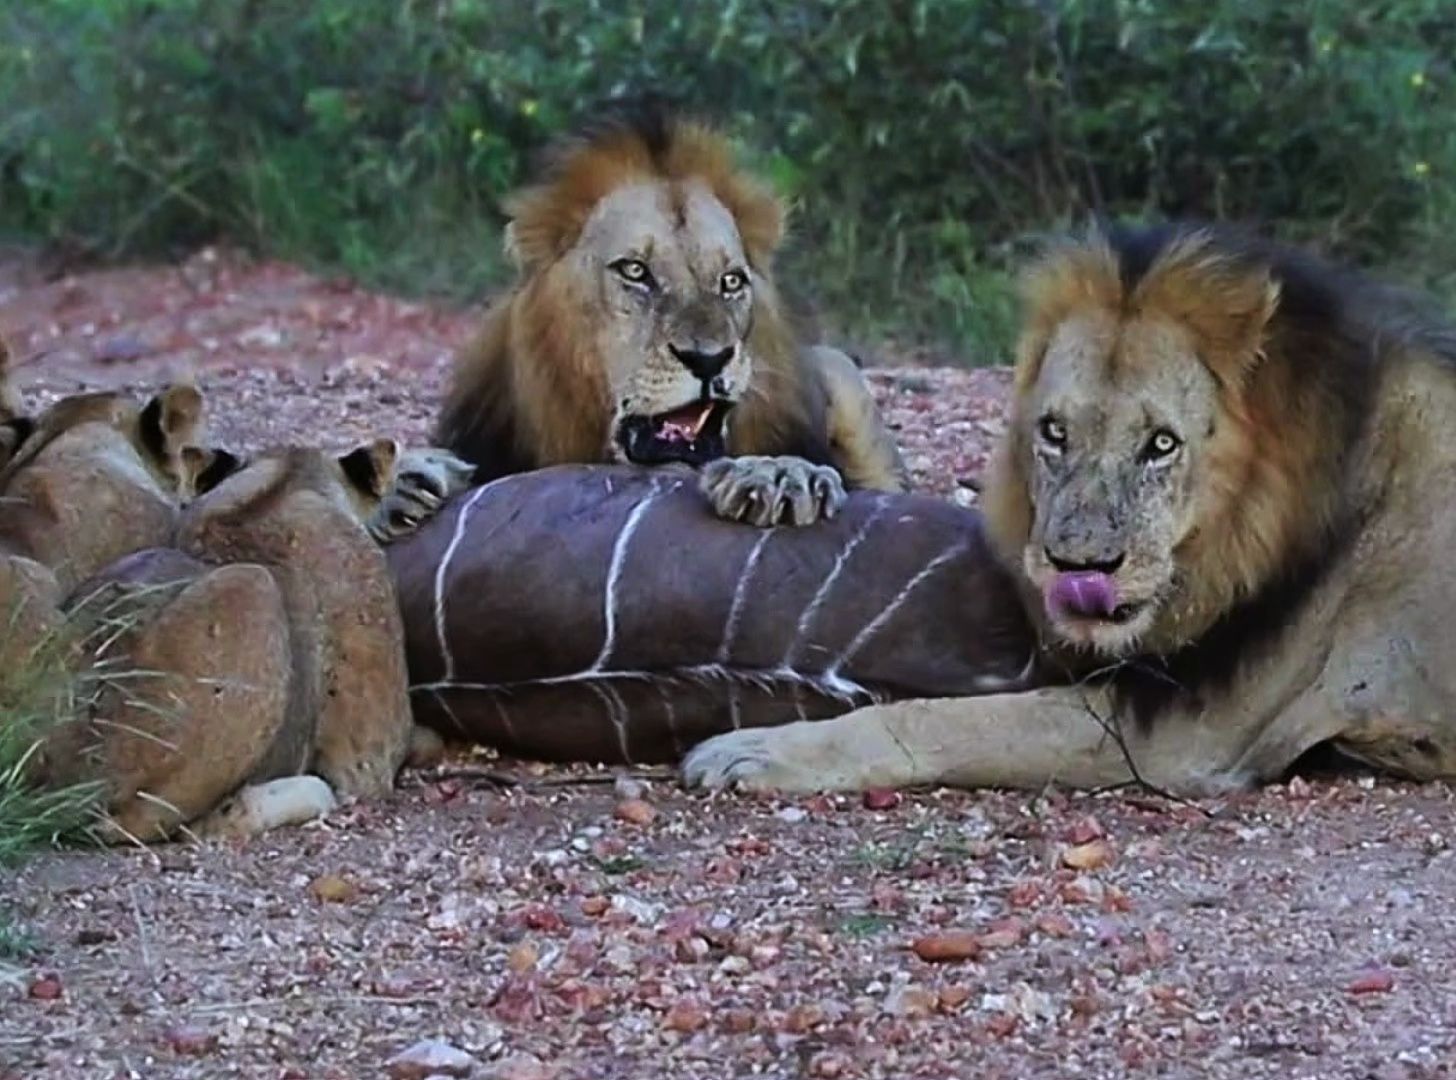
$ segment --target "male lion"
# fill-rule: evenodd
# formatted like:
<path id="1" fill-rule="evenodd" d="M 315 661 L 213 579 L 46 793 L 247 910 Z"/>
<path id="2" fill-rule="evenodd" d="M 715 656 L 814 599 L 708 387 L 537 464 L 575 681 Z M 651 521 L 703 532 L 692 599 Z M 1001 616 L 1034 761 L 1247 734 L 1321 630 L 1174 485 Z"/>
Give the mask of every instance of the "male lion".
<path id="1" fill-rule="evenodd" d="M 651 105 L 620 111 L 556 149 L 541 181 L 512 197 L 506 247 L 521 271 L 520 282 L 490 309 L 480 334 L 460 355 L 434 441 L 476 465 L 476 483 L 549 465 L 625 461 L 649 466 L 674 462 L 702 468 L 701 482 L 720 515 L 766 525 L 783 521 L 804 524 L 835 512 L 847 486 L 893 491 L 904 488 L 904 466 L 856 365 L 841 351 L 798 342 L 775 289 L 770 264 L 784 232 L 785 208 L 764 186 L 735 168 L 726 141 L 710 130 Z"/>
<path id="2" fill-rule="evenodd" d="M 973 699 L 918 701 L 863 708 L 841 719 L 732 733 L 702 743 L 683 762 L 689 783 L 797 790 L 940 783 L 962 786 L 1111 785 L 1139 778 L 1185 794 L 1215 793 L 1278 778 L 1305 751 L 1323 743 L 1363 762 L 1415 779 L 1456 775 L 1456 640 L 1453 636 L 1456 462 L 1456 339 L 1403 297 L 1301 255 L 1219 230 L 1182 225 L 1093 237 L 1055 253 L 1031 274 L 1009 434 L 997 452 L 986 507 L 1001 552 L 1016 569 L 1047 646 L 1083 684 Z"/>

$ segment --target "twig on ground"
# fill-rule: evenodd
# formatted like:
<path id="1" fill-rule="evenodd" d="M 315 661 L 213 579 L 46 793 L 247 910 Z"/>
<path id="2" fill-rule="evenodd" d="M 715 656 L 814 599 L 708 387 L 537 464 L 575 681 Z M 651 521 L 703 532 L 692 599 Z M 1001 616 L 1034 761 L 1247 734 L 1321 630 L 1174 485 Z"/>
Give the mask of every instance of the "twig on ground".
<path id="1" fill-rule="evenodd" d="M 391 1007 L 414 1006 L 437 1006 L 441 1004 L 438 998 L 416 997 L 397 997 L 366 995 L 341 996 L 309 999 L 314 1005 L 327 1008 L 348 1005 L 372 1004 Z M 201 1015 L 236 1012 L 240 1010 L 270 1008 L 297 1005 L 299 999 L 290 997 L 273 998 L 214 1003 L 191 1007 L 188 1012 Z"/>
<path id="2" fill-rule="evenodd" d="M 149 947 L 148 936 L 138 900 L 135 885 L 129 885 L 128 892 L 131 902 L 132 910 L 138 933 L 138 942 L 145 970 L 155 984 L 156 978 Z"/>
<path id="3" fill-rule="evenodd" d="M 550 776 L 535 778 L 503 770 L 462 765 L 437 768 L 420 774 L 422 778 L 430 782 L 449 780 L 481 781 L 502 787 L 529 790 L 540 788 L 613 785 L 620 777 L 648 781 L 669 781 L 676 775 L 668 768 L 622 771 L 562 776 Z"/>

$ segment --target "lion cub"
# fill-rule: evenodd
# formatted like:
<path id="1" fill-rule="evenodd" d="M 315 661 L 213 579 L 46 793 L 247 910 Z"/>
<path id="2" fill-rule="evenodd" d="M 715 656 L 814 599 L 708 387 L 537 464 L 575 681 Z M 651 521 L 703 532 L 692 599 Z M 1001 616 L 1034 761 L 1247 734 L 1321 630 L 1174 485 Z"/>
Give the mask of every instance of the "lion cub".
<path id="1" fill-rule="evenodd" d="M 398 513 L 396 479 L 401 461 L 415 488 L 445 499 L 463 486 L 464 464 L 432 450 L 401 454 L 393 440 L 380 440 L 338 457 L 315 449 L 281 448 L 245 464 L 224 450 L 203 450 L 202 396 L 193 386 L 170 386 L 141 406 L 120 394 L 86 394 L 64 399 L 33 419 L 21 415 L 0 362 L 0 501 L 0 605 L 7 618 L 0 640 L 0 671 L 18 671 L 39 647 L 60 640 L 78 675 L 94 690 L 81 713 L 48 736 L 35 762 L 37 780 L 58 784 L 99 777 L 106 784 L 107 839 L 163 839 L 181 832 L 246 834 L 325 813 L 338 795 L 377 796 L 389 791 L 412 743 L 398 609 L 382 552 L 372 536 L 397 536 L 412 525 Z"/>
<path id="2" fill-rule="evenodd" d="M 115 834 L 149 840 L 169 837 L 185 827 L 200 835 L 245 835 L 318 816 L 334 806 L 336 796 L 378 797 L 389 792 L 412 744 L 400 619 L 384 557 L 365 525 L 393 484 L 398 447 L 381 439 L 337 458 L 322 450 L 289 447 L 267 453 L 250 462 L 192 448 L 184 455 L 198 496 L 183 509 L 169 546 L 137 551 L 92 576 L 71 599 L 122 630 L 108 638 L 106 654 L 154 677 L 105 689 L 93 714 L 51 747 L 66 747 L 55 763 L 100 758 L 99 771 L 109 784 L 109 809 Z"/>

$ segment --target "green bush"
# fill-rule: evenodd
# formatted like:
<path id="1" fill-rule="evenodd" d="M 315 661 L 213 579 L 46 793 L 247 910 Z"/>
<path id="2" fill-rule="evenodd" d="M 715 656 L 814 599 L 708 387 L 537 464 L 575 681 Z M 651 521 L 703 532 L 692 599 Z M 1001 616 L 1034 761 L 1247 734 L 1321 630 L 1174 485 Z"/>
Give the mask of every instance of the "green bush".
<path id="1" fill-rule="evenodd" d="M 87 783 L 61 787 L 43 787 L 34 780 L 33 760 L 47 734 L 85 709 L 102 673 L 98 671 L 74 671 L 69 659 L 74 638 L 70 625 L 23 647 L 12 638 L 23 611 L 7 609 L 0 609 L 0 872 L 4 872 L 35 851 L 87 833 L 97 813 L 100 790 L 97 784 Z M 0 907 L 0 975 L 4 974 L 4 960 L 24 952 L 27 938 Z"/>
<path id="2" fill-rule="evenodd" d="M 87 708 L 103 679 L 110 678 L 101 668 L 77 670 L 69 660 L 75 635 L 69 624 L 23 649 L 7 640 L 17 617 L 0 613 L 0 651 L 7 661 L 0 673 L 0 870 L 12 865 L 35 849 L 51 846 L 87 830 L 94 820 L 100 788 L 91 782 L 62 787 L 44 787 L 35 782 L 32 762 L 46 736 L 59 725 L 77 717 Z"/>
<path id="3" fill-rule="evenodd" d="M 280 255 L 339 268 L 384 286 L 468 297 L 501 280 L 498 198 L 523 176 L 535 148 L 607 94 L 653 87 L 724 120 L 799 210 L 794 247 L 786 255 L 843 330 L 941 340 L 976 359 L 998 358 L 1014 315 L 1004 270 L 1038 231 L 1079 222 L 1089 215 L 1191 214 L 1257 220 L 1363 261 L 1395 262 L 1414 277 L 1446 287 L 1456 263 L 1443 238 L 1456 213 L 1448 185 L 1456 170 L 1456 97 L 1449 57 L 1456 56 L 1456 25 L 1444 0 L 848 0 L 730 0 L 714 4 L 659 0 L 314 0 L 31 0 L 0 12 L 0 228 L 111 256 L 172 253 L 220 234 Z"/>

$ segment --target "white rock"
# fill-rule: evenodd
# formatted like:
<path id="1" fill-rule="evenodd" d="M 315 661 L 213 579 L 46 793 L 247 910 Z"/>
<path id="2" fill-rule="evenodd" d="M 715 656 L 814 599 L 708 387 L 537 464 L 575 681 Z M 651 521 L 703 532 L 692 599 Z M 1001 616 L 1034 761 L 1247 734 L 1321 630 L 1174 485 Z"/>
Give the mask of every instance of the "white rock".
<path id="1" fill-rule="evenodd" d="M 647 793 L 647 785 L 638 779 L 625 775 L 618 775 L 614 781 L 614 793 L 619 800 L 644 799 Z"/>
<path id="2" fill-rule="evenodd" d="M 441 1040 L 420 1040 L 385 1063 L 389 1076 L 395 1080 L 426 1080 L 434 1076 L 465 1078 L 472 1075 L 478 1063 L 473 1056 Z"/>
<path id="3" fill-rule="evenodd" d="M 665 911 L 664 905 L 647 902 L 621 893 L 612 896 L 611 909 L 627 914 L 640 924 L 651 925 L 659 921 Z"/>

